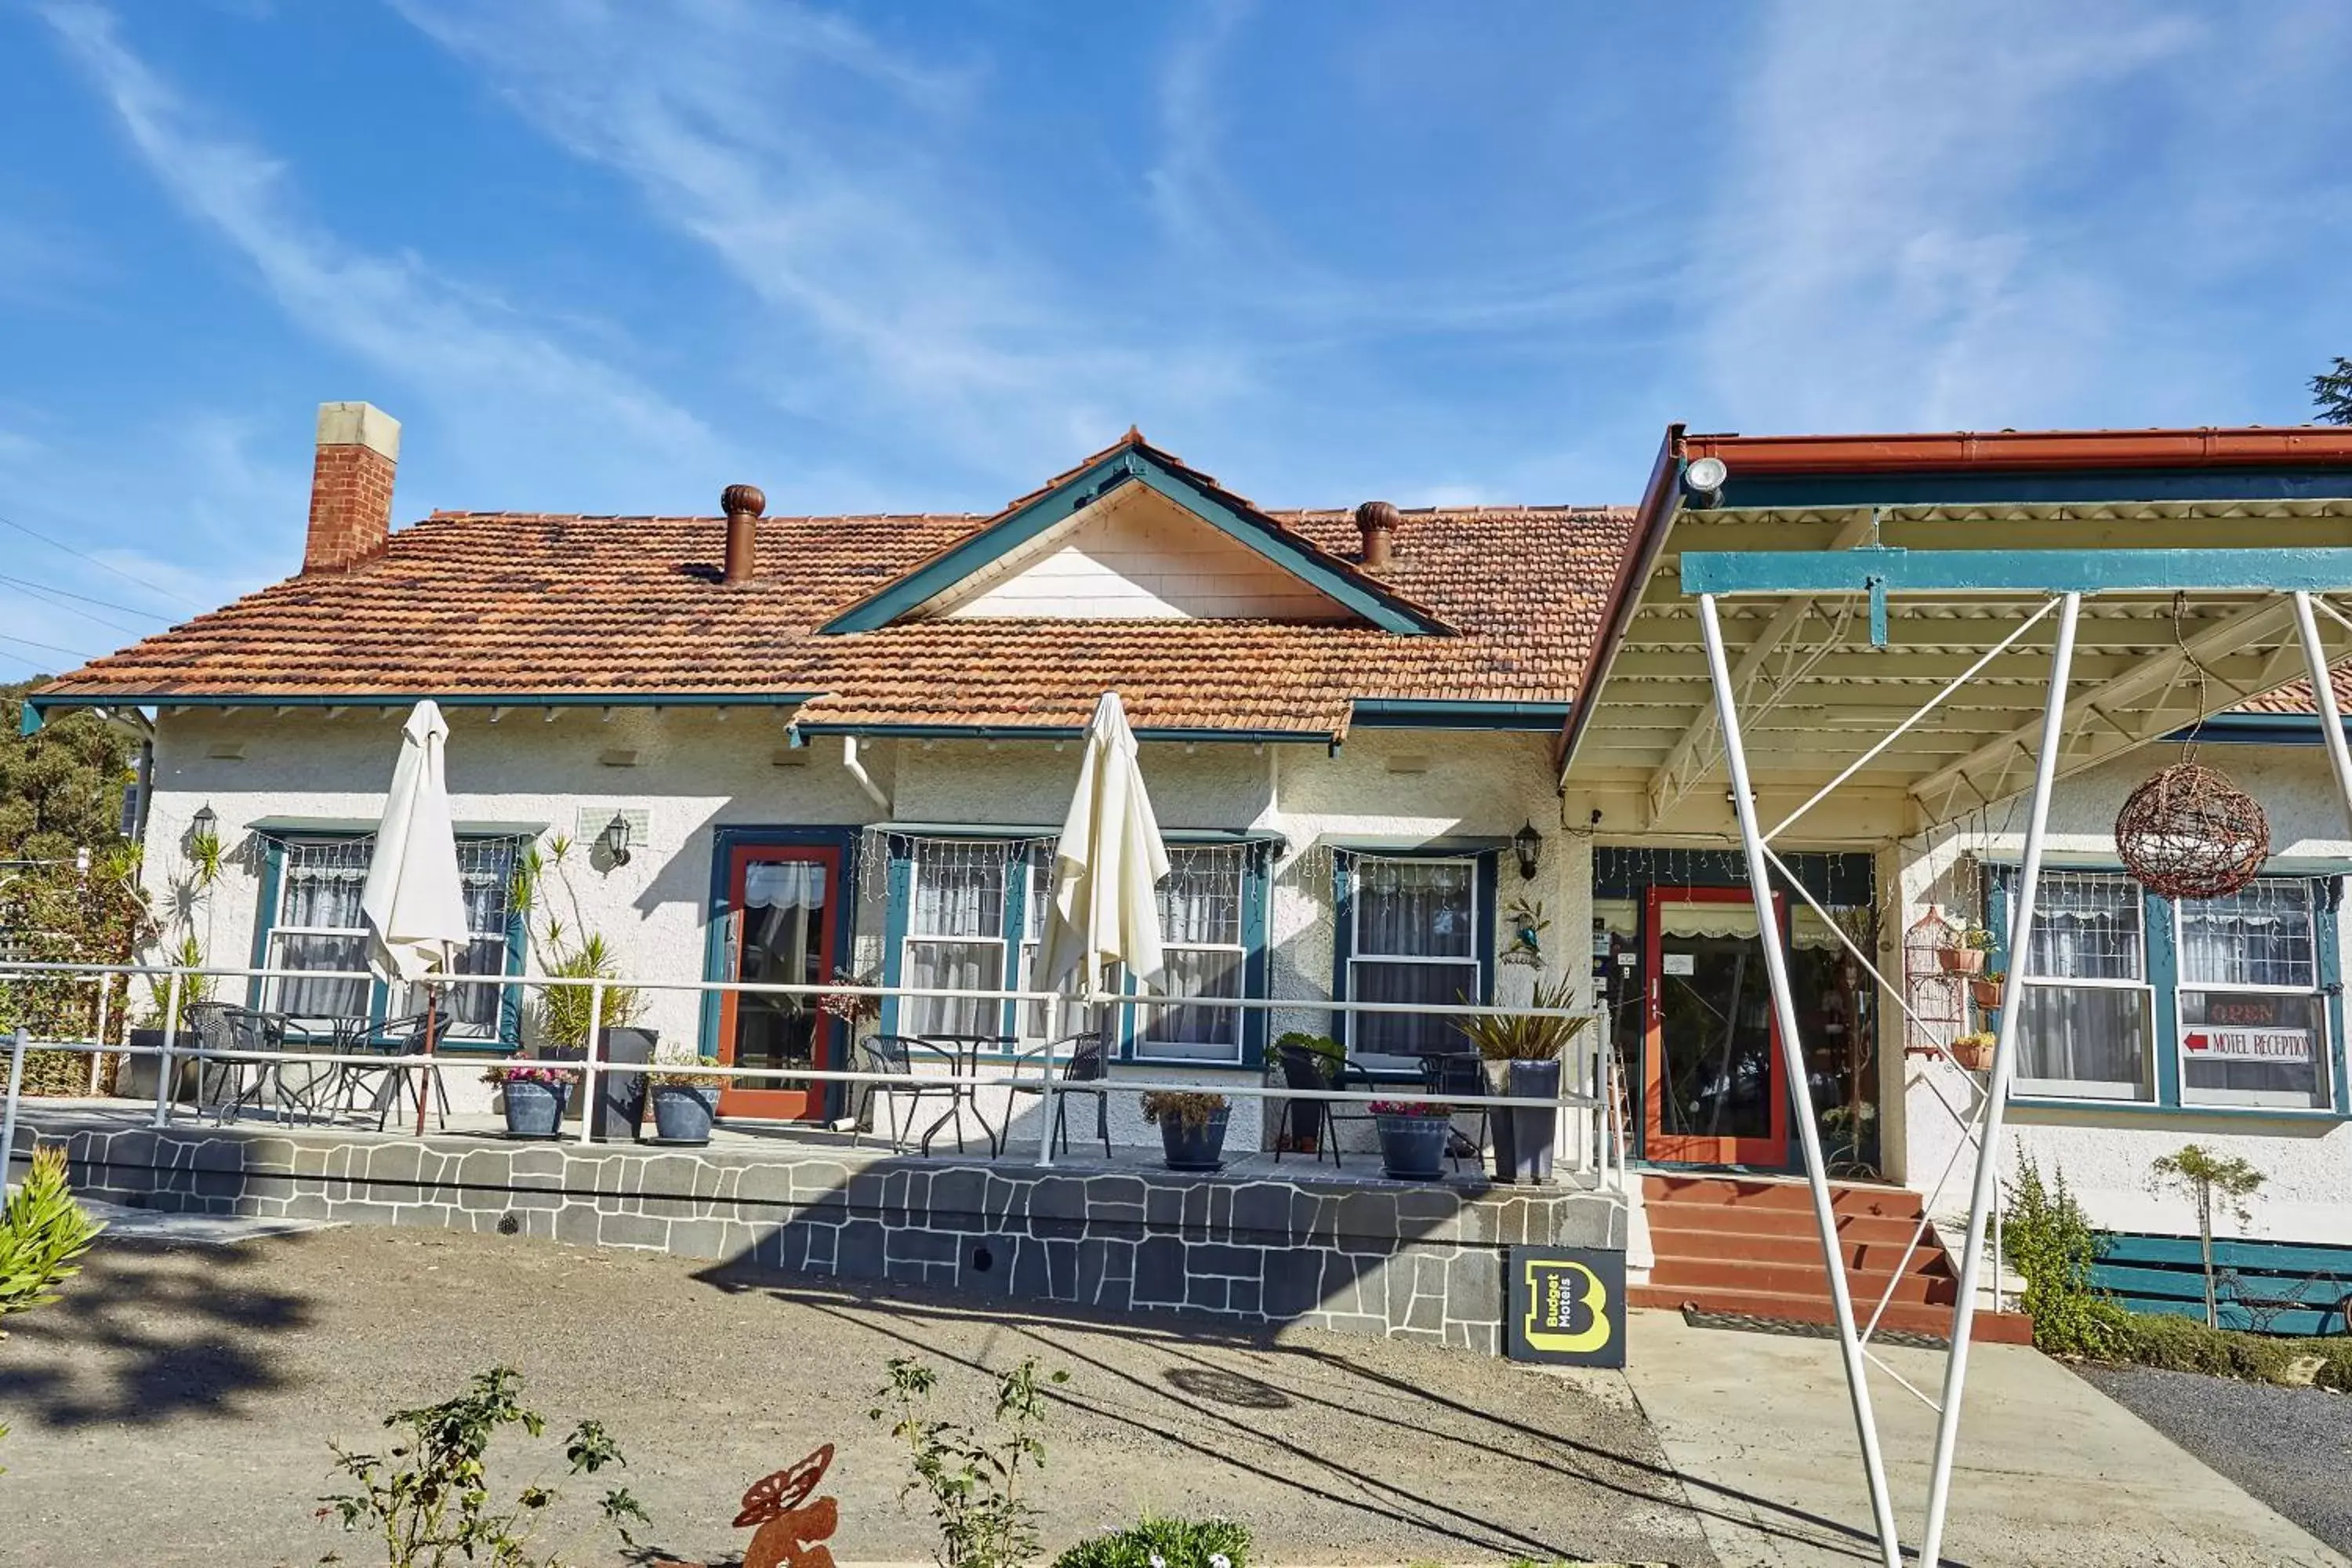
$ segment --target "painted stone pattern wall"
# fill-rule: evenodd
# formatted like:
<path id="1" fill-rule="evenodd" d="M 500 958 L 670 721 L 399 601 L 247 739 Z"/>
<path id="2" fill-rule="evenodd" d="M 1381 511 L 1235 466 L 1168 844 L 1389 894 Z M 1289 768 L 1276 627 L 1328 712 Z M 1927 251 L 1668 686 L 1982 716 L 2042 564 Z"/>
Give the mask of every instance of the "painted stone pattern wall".
<path id="1" fill-rule="evenodd" d="M 1078 748 L 1045 742 L 882 742 L 859 751 L 879 800 L 845 767 L 837 738 L 788 747 L 780 710 L 741 707 L 722 721 L 711 710 L 565 709 L 551 722 L 541 710 L 519 707 L 495 724 L 484 709 L 449 710 L 448 779 L 457 821 L 534 825 L 574 837 L 624 809 L 646 813 L 646 834 L 626 866 L 591 867 L 580 853 L 572 875 L 589 926 L 606 934 L 632 978 L 686 983 L 702 979 L 715 829 L 720 826 L 864 826 L 892 820 L 1057 827 L 1075 781 Z M 1270 994 L 1300 1003 L 1270 1019 L 1269 1037 L 1295 1028 L 1328 1033 L 1333 953 L 1330 842 L 1507 837 L 1530 822 L 1546 836 L 1542 864 L 1530 883 L 1503 857 L 1500 902 L 1526 892 L 1549 917 L 1545 967 L 1499 966 L 1498 998 L 1524 1002 L 1536 982 L 1561 968 L 1583 980 L 1590 915 L 1589 842 L 1561 831 L 1548 734 L 1360 731 L 1333 756 L 1323 745 L 1145 744 L 1143 766 L 1163 826 L 1279 831 L 1289 846 L 1272 869 Z M 166 712 L 160 723 L 145 876 L 159 908 L 181 910 L 214 962 L 243 965 L 251 954 L 261 877 L 252 823 L 277 818 L 365 821 L 378 812 L 397 747 L 397 716 L 356 708 L 331 721 L 317 711 Z M 199 898 L 187 895 L 187 824 L 206 804 L 216 813 L 229 870 Z M 693 991 L 653 991 L 643 1019 L 668 1047 L 698 1042 L 703 1003 Z M 862 876 L 854 967 L 869 976 L 880 969 L 880 876 Z M 1156 1143 L 1130 1095 L 1113 1100 L 1115 1142 Z M 488 1110 L 491 1091 L 468 1071 L 446 1075 L 457 1110 Z M 1236 1116 L 1230 1141 L 1237 1153 L 1263 1146 L 1263 1118 Z M 1152 1077 L 1228 1078 L 1196 1063 L 1153 1063 Z M 1035 1139 L 1034 1101 L 1016 1108 L 1015 1138 Z M 1074 1139 L 1092 1131 L 1091 1106 L 1071 1118 Z"/>
<path id="2" fill-rule="evenodd" d="M 2195 1216 L 2188 1202 L 2150 1190 L 2149 1163 L 2193 1141 L 2223 1147 L 2268 1173 L 2243 1234 L 2271 1239 L 2338 1243 L 2352 1231 L 2352 1127 L 2328 1114 L 2254 1117 L 2206 1110 L 2037 1106 L 2021 1100 L 2011 1105 L 2009 1143 L 2049 1173 L 2061 1167 L 2096 1226 L 2116 1230 L 2194 1235 Z M 2340 869 L 2352 854 L 2341 797 L 2321 748 L 2231 745 L 2206 747 L 2201 759 L 2223 769 L 2263 805 L 2270 824 L 2274 870 L 2291 874 Z M 1965 1213 L 1974 1142 L 1945 1183 L 1937 1186 L 1960 1133 L 1936 1094 L 1960 1107 L 1973 1103 L 1964 1072 L 1946 1060 L 1921 1058 L 1906 1062 L 1905 1168 L 1910 1186 L 1928 1194 L 1932 1212 Z M 2174 754 L 2154 748 L 2062 782 L 2053 796 L 2046 867 L 2114 867 L 2113 821 L 2128 793 Z M 1992 809 L 1989 819 L 1901 846 L 1903 902 L 1896 938 L 1936 900 L 1950 919 L 1955 868 L 1965 853 L 2013 864 L 2021 850 L 2022 802 Z M 2158 1038 L 2154 1048 L 2170 1050 L 2174 1042 Z M 1890 1033 L 1900 1016 L 1888 1009 Z"/>
<path id="3" fill-rule="evenodd" d="M 1053 1302 L 1111 1312 L 1187 1312 L 1248 1325 L 1291 1323 L 1498 1354 L 1506 1257 L 1514 1243 L 1623 1248 L 1626 1205 L 1612 1194 L 1554 1189 L 1521 1193 L 1367 1182 L 1184 1176 L 1163 1172 L 1004 1168 L 880 1156 L 747 1156 L 726 1152 L 526 1146 L 224 1130 L 116 1130 L 51 1121 L 20 1133 L 21 1160 L 37 1142 L 66 1147 L 76 1189 L 103 1199 L 163 1209 L 435 1226 L 595 1246 L 648 1248 L 754 1270 L 918 1285 L 987 1298 Z"/>

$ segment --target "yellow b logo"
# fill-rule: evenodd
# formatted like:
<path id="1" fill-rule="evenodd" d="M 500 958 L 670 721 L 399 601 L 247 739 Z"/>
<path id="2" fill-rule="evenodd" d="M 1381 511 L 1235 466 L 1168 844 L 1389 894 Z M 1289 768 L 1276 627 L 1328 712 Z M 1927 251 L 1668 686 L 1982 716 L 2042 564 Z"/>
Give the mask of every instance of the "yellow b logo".
<path id="1" fill-rule="evenodd" d="M 1606 1346 L 1612 1335 L 1606 1287 L 1591 1268 L 1579 1262 L 1528 1259 L 1525 1265 L 1529 1304 L 1523 1331 L 1529 1346 L 1538 1351 L 1561 1353 L 1591 1354 Z M 1575 1326 L 1580 1308 L 1586 1320 L 1582 1327 Z"/>

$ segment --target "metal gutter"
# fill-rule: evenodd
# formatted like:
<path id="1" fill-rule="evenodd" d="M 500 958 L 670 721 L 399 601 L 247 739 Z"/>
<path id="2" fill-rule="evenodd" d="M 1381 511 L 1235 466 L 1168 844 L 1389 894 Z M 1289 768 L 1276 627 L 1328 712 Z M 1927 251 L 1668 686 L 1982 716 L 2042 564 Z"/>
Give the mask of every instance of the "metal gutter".
<path id="1" fill-rule="evenodd" d="M 1662 551 L 1679 501 L 1679 481 L 1685 458 L 1685 426 L 1675 422 L 1667 427 L 1636 515 L 1633 541 L 1605 602 L 1592 654 L 1556 752 L 1556 767 L 1563 789 L 1589 714 L 1594 710 L 1605 687 L 1609 667 L 1638 606 L 1642 593 Z"/>
<path id="2" fill-rule="evenodd" d="M 982 740 L 1045 742 L 1081 740 L 1087 732 L 1085 726 L 1031 726 L 830 722 L 819 721 L 798 723 L 792 727 L 802 737 L 849 735 L 869 738 Z M 1137 726 L 1133 731 L 1139 741 L 1254 744 L 1273 742 L 1329 744 L 1338 737 L 1322 731 L 1233 730 L 1190 728 L 1158 728 Z"/>
<path id="3" fill-rule="evenodd" d="M 1358 699 L 1352 700 L 1350 729 L 1429 729 L 1476 731 L 1558 731 L 1568 721 L 1575 705 L 1566 701 L 1391 699 Z"/>
<path id="4" fill-rule="evenodd" d="M 1725 434 L 1690 435 L 1684 444 L 1686 458 L 1717 457 L 1734 473 L 1874 473 L 1948 470 L 2271 467 L 2352 465 L 2352 426 L 2207 427 L 2168 429 L 2068 431 L 2064 430 L 1756 437 Z"/>

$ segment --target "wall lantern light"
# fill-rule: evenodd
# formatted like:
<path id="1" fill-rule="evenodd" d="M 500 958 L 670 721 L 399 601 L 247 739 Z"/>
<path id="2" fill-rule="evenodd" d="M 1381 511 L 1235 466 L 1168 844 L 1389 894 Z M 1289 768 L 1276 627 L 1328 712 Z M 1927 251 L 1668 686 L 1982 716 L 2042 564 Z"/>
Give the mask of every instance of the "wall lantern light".
<path id="1" fill-rule="evenodd" d="M 1513 837 L 1512 844 L 1522 879 L 1532 879 L 1538 867 L 1543 839 L 1530 822 Z"/>
<path id="2" fill-rule="evenodd" d="M 610 860 L 614 865 L 625 866 L 631 862 L 631 828 L 625 813 L 617 813 L 600 835 Z"/>
<path id="3" fill-rule="evenodd" d="M 207 803 L 198 809 L 191 819 L 190 829 L 193 839 L 199 841 L 215 837 L 217 832 L 218 817 L 213 807 Z"/>

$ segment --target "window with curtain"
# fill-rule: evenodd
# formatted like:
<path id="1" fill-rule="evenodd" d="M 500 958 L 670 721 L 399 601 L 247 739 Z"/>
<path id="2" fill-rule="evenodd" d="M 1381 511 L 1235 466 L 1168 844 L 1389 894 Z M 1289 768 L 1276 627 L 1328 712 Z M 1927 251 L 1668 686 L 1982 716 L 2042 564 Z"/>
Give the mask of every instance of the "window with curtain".
<path id="1" fill-rule="evenodd" d="M 1474 860 L 1355 857 L 1352 877 L 1352 942 L 1348 973 L 1349 1001 L 1452 1005 L 1478 999 L 1481 976 Z M 1406 1014 L 1351 1014 L 1347 1028 L 1352 1055 L 1413 1055 L 1455 1048 L 1460 1040 L 1452 1019 Z"/>
<path id="2" fill-rule="evenodd" d="M 351 837 L 287 842 L 282 850 L 279 893 L 268 942 L 268 967 L 323 972 L 367 970 L 367 934 L 359 905 L 375 841 L 373 834 Z M 457 849 L 469 940 L 457 953 L 454 968 L 460 974 L 503 975 L 510 971 L 509 931 L 516 840 L 459 839 Z M 269 1007 L 308 1023 L 368 1016 L 373 984 L 366 979 L 284 978 L 271 983 Z M 502 987 L 453 984 L 442 992 L 446 1037 L 496 1039 L 500 1032 Z M 404 987 L 391 1010 L 396 1014 L 422 1011 L 426 1004 L 423 987 Z"/>
<path id="3" fill-rule="evenodd" d="M 2180 1098 L 2184 1104 L 2246 1104 L 2306 1108 L 2328 1104 L 2326 1006 L 2319 986 L 2313 888 L 2301 879 L 2263 878 L 2231 896 L 2179 904 Z"/>
<path id="4" fill-rule="evenodd" d="M 1002 991 L 1004 976 L 1007 847 L 1001 841 L 916 840 L 911 847 L 902 983 L 908 986 Z M 1001 1032 L 1001 1004 L 984 998 L 923 997 L 904 998 L 899 1017 L 900 1031 L 912 1034 L 995 1035 Z"/>
<path id="5" fill-rule="evenodd" d="M 360 905 L 374 838 L 367 837 L 289 842 L 283 847 L 278 895 L 267 948 L 267 968 L 288 970 L 366 972 L 368 943 Z M 304 977 L 277 979 L 269 983 L 268 1008 L 304 1021 L 364 1017 L 369 1012 L 371 982 L 364 978 Z"/>
<path id="6" fill-rule="evenodd" d="M 2018 1093 L 2055 1097 L 2145 1100 L 2154 1098 L 2152 992 L 2147 978 L 2142 895 L 2137 885 L 2120 873 L 2045 871 L 2042 879 L 2020 1005 Z"/>
<path id="7" fill-rule="evenodd" d="M 1186 1000 L 1189 1005 L 1140 1008 L 1137 1052 L 1146 1056 L 1239 1062 L 1243 1048 L 1242 1010 L 1213 1005 L 1214 1000 L 1243 997 L 1246 956 L 1242 922 L 1246 850 L 1236 845 L 1170 847 L 1171 873 L 1158 885 L 1157 899 L 1163 946 L 1163 972 L 1152 993 Z"/>

